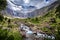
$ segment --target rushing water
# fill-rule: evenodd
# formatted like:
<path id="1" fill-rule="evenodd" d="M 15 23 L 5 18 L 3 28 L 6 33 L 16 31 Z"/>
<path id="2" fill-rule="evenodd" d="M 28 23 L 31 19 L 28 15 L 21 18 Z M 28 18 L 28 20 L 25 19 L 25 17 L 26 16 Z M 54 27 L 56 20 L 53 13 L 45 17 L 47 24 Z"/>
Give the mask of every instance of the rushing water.
<path id="1" fill-rule="evenodd" d="M 34 30 L 33 32 L 32 29 L 30 29 L 27 25 L 26 27 L 23 23 L 22 25 L 21 23 L 20 30 L 23 30 L 26 34 L 25 35 L 27 36 L 27 40 L 34 38 L 33 37 L 38 38 L 46 38 L 55 39 L 55 37 L 51 35 L 49 37 L 47 34 L 43 34 L 39 32 L 37 32 L 35 33 L 36 35 L 34 37 Z M 32 38 L 30 38 L 31 36 L 32 36 Z"/>
<path id="2" fill-rule="evenodd" d="M 50 5 L 56 1 L 57 0 L 7 0 L 8 5 L 7 6 L 7 10 L 10 14 L 11 12 L 11 15 L 18 17 L 29 17 L 26 15 L 29 15 L 27 14 L 36 10 Z"/>

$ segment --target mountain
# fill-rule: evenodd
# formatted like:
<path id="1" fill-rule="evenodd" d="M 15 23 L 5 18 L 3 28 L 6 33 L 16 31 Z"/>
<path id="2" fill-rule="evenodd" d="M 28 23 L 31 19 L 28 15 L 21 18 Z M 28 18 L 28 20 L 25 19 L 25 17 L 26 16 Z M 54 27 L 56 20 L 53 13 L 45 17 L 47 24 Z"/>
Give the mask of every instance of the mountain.
<path id="1" fill-rule="evenodd" d="M 57 1 L 58 0 L 7 0 L 8 6 L 7 4 L 7 9 L 9 9 L 9 11 L 11 10 L 13 12 L 10 12 L 7 11 L 8 13 L 16 17 L 23 17 L 24 18 L 37 16 L 42 14 L 46 12 L 47 10 L 46 11 L 47 6 L 49 8 L 54 5 L 50 5 Z"/>

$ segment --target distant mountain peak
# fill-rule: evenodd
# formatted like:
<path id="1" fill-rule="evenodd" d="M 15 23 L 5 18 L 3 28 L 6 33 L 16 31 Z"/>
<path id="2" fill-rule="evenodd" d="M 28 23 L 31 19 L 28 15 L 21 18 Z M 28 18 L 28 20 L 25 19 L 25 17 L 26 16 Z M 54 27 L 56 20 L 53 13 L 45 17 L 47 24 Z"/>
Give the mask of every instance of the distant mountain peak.
<path id="1" fill-rule="evenodd" d="M 11 9 L 13 11 L 13 14 L 15 13 L 16 15 L 18 11 L 18 13 L 26 14 L 34 11 L 38 9 L 41 9 L 41 8 L 51 5 L 53 3 L 58 0 L 7 0 L 7 3 L 8 3 L 7 8 Z M 15 12 L 16 12 L 16 13 Z"/>

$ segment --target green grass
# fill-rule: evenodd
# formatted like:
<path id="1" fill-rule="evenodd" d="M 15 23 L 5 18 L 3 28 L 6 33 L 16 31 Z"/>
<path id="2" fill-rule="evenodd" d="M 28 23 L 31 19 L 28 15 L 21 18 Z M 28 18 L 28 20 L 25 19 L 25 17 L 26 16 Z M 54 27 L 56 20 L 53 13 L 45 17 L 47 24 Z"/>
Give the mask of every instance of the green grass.
<path id="1" fill-rule="evenodd" d="M 21 34 L 17 31 L 15 32 L 9 32 L 9 35 L 13 35 L 14 39 L 15 40 L 22 40 L 22 38 Z"/>

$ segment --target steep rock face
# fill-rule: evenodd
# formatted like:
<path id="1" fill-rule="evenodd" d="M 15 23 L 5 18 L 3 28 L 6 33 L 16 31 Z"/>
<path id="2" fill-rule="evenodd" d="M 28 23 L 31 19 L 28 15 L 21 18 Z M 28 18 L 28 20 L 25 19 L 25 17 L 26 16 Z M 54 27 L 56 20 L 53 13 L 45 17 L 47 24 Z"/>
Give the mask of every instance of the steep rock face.
<path id="1" fill-rule="evenodd" d="M 8 5 L 7 6 L 7 12 L 11 15 L 15 17 L 25 18 L 30 17 L 36 17 L 36 16 L 44 14 L 46 11 L 47 13 L 47 11 L 50 7 L 54 7 L 53 6 L 52 4 L 57 1 L 55 0 L 7 0 Z"/>
<path id="2" fill-rule="evenodd" d="M 54 9 L 55 8 L 59 5 L 58 1 L 57 1 L 52 4 L 46 7 L 44 7 L 40 9 L 38 9 L 30 13 L 28 13 L 28 17 L 32 17 L 43 16 L 50 10 Z"/>

